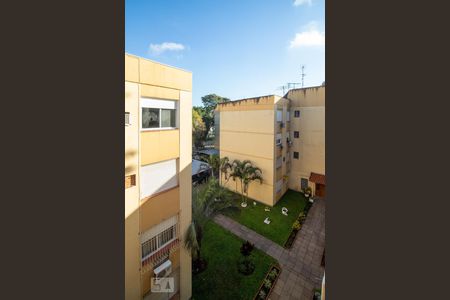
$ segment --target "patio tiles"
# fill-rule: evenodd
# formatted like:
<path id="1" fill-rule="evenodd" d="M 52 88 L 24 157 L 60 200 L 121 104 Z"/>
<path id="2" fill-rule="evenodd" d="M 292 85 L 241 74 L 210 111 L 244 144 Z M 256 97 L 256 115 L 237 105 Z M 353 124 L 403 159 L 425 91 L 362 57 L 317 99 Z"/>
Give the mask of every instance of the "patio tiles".
<path id="1" fill-rule="evenodd" d="M 256 248 L 277 259 L 282 269 L 282 271 L 272 292 L 269 299 L 303 299 L 308 300 L 312 299 L 314 288 L 320 287 L 324 270 L 324 267 L 320 265 L 325 244 L 325 200 L 321 199 L 316 201 L 309 212 L 308 216 L 291 249 L 286 249 L 257 233 L 229 218 L 222 215 L 217 215 L 214 219 L 215 222 L 243 239 L 247 240 L 254 244 Z"/>

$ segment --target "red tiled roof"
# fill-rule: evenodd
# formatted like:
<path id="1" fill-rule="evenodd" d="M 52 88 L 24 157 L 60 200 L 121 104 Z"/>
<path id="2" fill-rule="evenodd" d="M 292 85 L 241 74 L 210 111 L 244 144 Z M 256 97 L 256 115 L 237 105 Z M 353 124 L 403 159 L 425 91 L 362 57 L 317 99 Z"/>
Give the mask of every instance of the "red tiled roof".
<path id="1" fill-rule="evenodd" d="M 312 182 L 321 184 L 325 185 L 325 175 L 315 173 L 311 172 L 311 174 L 309 180 L 310 181 Z"/>

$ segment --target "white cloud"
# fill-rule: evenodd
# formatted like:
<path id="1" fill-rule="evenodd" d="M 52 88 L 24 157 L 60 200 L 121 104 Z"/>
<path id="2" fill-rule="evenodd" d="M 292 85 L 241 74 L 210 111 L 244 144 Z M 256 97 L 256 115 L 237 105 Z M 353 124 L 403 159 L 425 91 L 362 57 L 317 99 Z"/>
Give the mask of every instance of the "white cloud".
<path id="1" fill-rule="evenodd" d="M 296 34 L 293 40 L 290 41 L 289 49 L 304 47 L 317 46 L 325 46 L 325 32 L 317 30 L 316 22 L 311 22 L 304 27 L 304 31 Z"/>
<path id="2" fill-rule="evenodd" d="M 293 4 L 295 6 L 300 6 L 306 4 L 310 6 L 312 5 L 312 0 L 295 0 Z"/>
<path id="3" fill-rule="evenodd" d="M 157 44 L 150 44 L 149 49 L 150 54 L 157 55 L 164 53 L 162 52 L 171 51 L 182 51 L 186 48 L 183 44 L 171 42 L 163 42 L 165 43 Z"/>

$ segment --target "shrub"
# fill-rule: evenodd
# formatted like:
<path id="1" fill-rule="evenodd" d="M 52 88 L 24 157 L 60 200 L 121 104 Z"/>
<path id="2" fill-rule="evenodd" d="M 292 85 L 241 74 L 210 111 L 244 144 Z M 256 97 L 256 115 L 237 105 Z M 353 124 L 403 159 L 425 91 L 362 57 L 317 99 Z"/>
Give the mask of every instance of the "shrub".
<path id="1" fill-rule="evenodd" d="M 312 193 L 312 188 L 311 187 L 307 187 L 305 190 L 305 193 L 311 195 Z"/>
<path id="2" fill-rule="evenodd" d="M 306 214 L 303 212 L 299 215 L 298 220 L 301 224 L 302 223 L 306 220 Z"/>
<path id="3" fill-rule="evenodd" d="M 301 226 L 300 222 L 297 220 L 293 223 L 292 228 L 297 231 L 300 230 Z"/>
<path id="4" fill-rule="evenodd" d="M 261 299 L 265 299 L 266 297 L 266 292 L 263 290 L 262 289 L 259 293 L 259 298 Z"/>
<path id="5" fill-rule="evenodd" d="M 248 241 L 247 241 L 243 243 L 240 249 L 241 254 L 245 256 L 249 256 L 251 253 L 254 247 L 255 246 Z"/>
<path id="6" fill-rule="evenodd" d="M 278 273 L 277 269 L 273 269 L 268 275 L 268 278 L 273 281 L 277 277 Z"/>
<path id="7" fill-rule="evenodd" d="M 266 289 L 269 290 L 270 290 L 270 289 L 272 285 L 272 283 L 269 279 L 265 279 L 263 284 Z"/>
<path id="8" fill-rule="evenodd" d="M 238 262 L 238 270 L 241 274 L 248 275 L 252 274 L 255 268 L 255 265 L 252 260 L 248 257 L 242 257 Z"/>

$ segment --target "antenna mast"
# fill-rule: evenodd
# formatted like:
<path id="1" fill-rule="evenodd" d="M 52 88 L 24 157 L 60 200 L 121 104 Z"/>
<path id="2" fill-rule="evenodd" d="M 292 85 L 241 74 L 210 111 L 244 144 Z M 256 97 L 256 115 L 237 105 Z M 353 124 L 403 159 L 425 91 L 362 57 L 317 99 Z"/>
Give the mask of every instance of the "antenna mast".
<path id="1" fill-rule="evenodd" d="M 302 71 L 301 76 L 301 85 L 303 89 L 304 86 L 304 78 L 306 74 L 305 75 L 304 70 L 305 66 L 303 64 L 301 67 Z"/>

